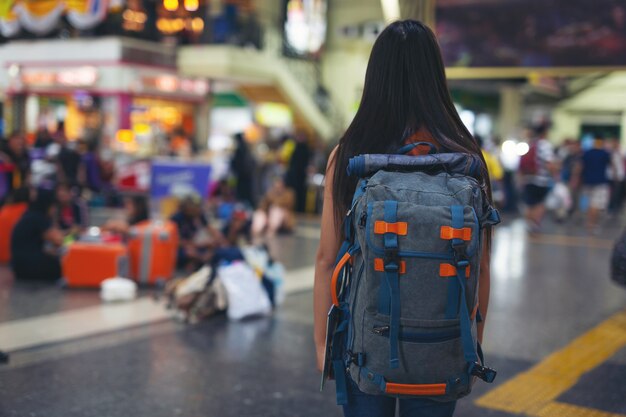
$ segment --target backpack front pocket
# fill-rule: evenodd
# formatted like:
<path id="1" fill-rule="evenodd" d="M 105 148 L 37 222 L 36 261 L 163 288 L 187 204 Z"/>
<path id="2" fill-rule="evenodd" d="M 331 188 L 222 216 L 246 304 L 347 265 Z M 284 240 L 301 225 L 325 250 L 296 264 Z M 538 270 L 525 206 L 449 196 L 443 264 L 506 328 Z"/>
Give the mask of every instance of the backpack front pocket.
<path id="1" fill-rule="evenodd" d="M 369 311 L 365 313 L 359 341 L 364 354 L 363 368 L 373 374 L 382 375 L 386 382 L 400 384 L 446 384 L 451 386 L 458 385 L 460 390 L 465 389 L 459 385 L 466 382 L 466 363 L 463 358 L 459 324 L 459 320 L 412 320 L 402 319 L 401 323 L 399 343 L 399 368 L 391 369 L 389 365 L 389 316 L 382 315 Z M 367 374 L 362 384 L 368 385 Z"/>

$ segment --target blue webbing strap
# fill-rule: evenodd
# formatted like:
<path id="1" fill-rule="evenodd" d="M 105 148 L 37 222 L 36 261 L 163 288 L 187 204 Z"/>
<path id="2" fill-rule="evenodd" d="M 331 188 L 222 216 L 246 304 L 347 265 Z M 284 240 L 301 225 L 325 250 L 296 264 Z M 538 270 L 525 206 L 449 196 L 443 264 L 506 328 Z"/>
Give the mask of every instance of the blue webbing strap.
<path id="1" fill-rule="evenodd" d="M 344 367 L 344 361 L 340 359 L 332 361 L 336 388 L 336 399 L 337 405 L 348 405 L 347 380 L 346 371 Z"/>
<path id="2" fill-rule="evenodd" d="M 345 334 L 349 327 L 350 314 L 349 309 L 346 303 L 342 303 L 338 313 L 341 317 L 341 321 L 338 325 L 333 335 L 331 358 L 332 358 L 333 371 L 335 379 L 337 405 L 346 405 L 348 400 L 347 387 L 347 380 L 344 357 L 345 355 Z"/>
<path id="3" fill-rule="evenodd" d="M 399 279 L 399 270 L 400 266 L 399 259 L 397 255 L 398 249 L 398 235 L 395 233 L 385 233 L 383 238 L 384 242 L 385 256 L 384 261 L 385 275 L 389 291 L 390 307 L 390 331 L 389 335 L 390 343 L 390 368 L 394 369 L 399 367 L 399 362 L 398 355 L 399 349 L 398 344 L 400 329 L 400 317 L 401 313 L 400 302 Z M 397 215 L 398 201 L 387 200 L 384 204 L 384 221 L 388 223 L 395 223 L 397 220 Z"/>
<path id="4" fill-rule="evenodd" d="M 469 265 L 469 261 L 465 260 L 462 260 L 456 263 L 457 275 L 457 281 L 461 291 L 460 316 L 460 321 L 461 339 L 463 350 L 465 360 L 468 362 L 469 368 L 470 373 L 478 360 L 477 356 L 471 331 L 471 322 L 466 300 L 466 285 L 465 268 Z"/>
<path id="5" fill-rule="evenodd" d="M 336 266 L 342 258 L 348 251 L 349 250 L 351 245 L 349 241 L 345 240 L 342 244 L 340 248 L 334 264 Z"/>
<path id="6" fill-rule="evenodd" d="M 452 279 L 448 281 L 448 297 L 445 315 L 445 319 L 453 319 L 457 317 L 459 310 L 459 302 L 460 290 L 459 286 L 455 280 Z M 456 229 L 461 229 L 464 225 L 464 213 L 463 206 L 457 206 L 451 206 L 451 213 L 452 227 Z M 464 245 L 464 241 L 460 239 L 452 239 L 452 246 Z"/>

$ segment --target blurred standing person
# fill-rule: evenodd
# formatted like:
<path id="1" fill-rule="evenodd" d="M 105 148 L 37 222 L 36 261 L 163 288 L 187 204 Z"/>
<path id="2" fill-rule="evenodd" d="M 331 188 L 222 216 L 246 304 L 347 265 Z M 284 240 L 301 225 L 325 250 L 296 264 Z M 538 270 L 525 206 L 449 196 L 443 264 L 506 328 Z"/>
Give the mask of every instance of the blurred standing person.
<path id="1" fill-rule="evenodd" d="M 75 148 L 68 145 L 67 140 L 64 134 L 59 134 L 54 138 L 59 147 L 59 151 L 57 157 L 57 171 L 60 177 L 61 181 L 68 183 L 69 187 L 72 188 L 78 187 L 80 183 L 79 177 L 81 176 L 81 171 L 82 165 L 81 156 Z"/>
<path id="2" fill-rule="evenodd" d="M 582 159 L 582 171 L 581 176 L 583 188 L 583 193 L 588 203 L 587 218 L 586 226 L 589 232 L 595 233 L 597 228 L 600 214 L 608 208 L 610 197 L 610 182 L 608 176 L 608 171 L 612 169 L 611 155 L 605 148 L 603 140 L 599 134 L 595 139 L 592 148 L 584 152 Z"/>
<path id="3" fill-rule="evenodd" d="M 290 159 L 285 179 L 286 186 L 292 188 L 295 193 L 295 210 L 300 213 L 304 213 L 306 208 L 307 182 L 309 164 L 311 157 L 311 151 L 307 142 L 307 137 L 303 134 L 297 134 L 295 140 L 295 147 Z"/>
<path id="4" fill-rule="evenodd" d="M 624 189 L 624 181 L 626 178 L 626 172 L 624 164 L 624 157 L 621 151 L 619 138 L 611 138 L 608 143 L 608 150 L 611 155 L 611 168 L 609 171 L 609 178 L 611 182 L 611 196 L 609 206 L 609 212 L 612 214 L 617 214 L 620 210 L 623 204 L 625 187 Z"/>
<path id="5" fill-rule="evenodd" d="M 81 163 L 84 168 L 85 173 L 84 178 L 84 186 L 93 192 L 99 192 L 102 187 L 99 159 L 95 149 L 83 140 L 79 140 L 79 152 L 81 156 Z"/>
<path id="6" fill-rule="evenodd" d="M 253 177 L 256 166 L 256 162 L 248 145 L 245 140 L 243 133 L 238 133 L 234 136 L 236 147 L 231 163 L 231 168 L 232 172 L 236 178 L 236 197 L 238 201 L 243 202 L 254 208 L 253 187 Z"/>
<path id="7" fill-rule="evenodd" d="M 483 157 L 485 161 L 492 186 L 492 194 L 494 202 L 501 208 L 505 203 L 505 194 L 504 194 L 502 181 L 504 176 L 504 170 L 498 158 L 489 151 L 485 149 L 485 144 L 483 138 L 479 135 L 475 134 L 474 137 L 478 143 L 481 149 Z"/>
<path id="8" fill-rule="evenodd" d="M 538 233 L 541 229 L 541 223 L 546 213 L 545 201 L 554 182 L 554 176 L 555 164 L 554 151 L 552 146 L 546 137 L 548 126 L 546 122 L 534 128 L 534 134 L 530 144 L 528 153 L 523 156 L 520 161 L 520 172 L 523 176 L 524 190 L 524 201 L 527 206 L 525 216 L 530 233 Z"/>
<path id="9" fill-rule="evenodd" d="M 54 282 L 61 278 L 61 266 L 59 257 L 55 252 L 63 243 L 63 233 L 53 226 L 53 210 L 55 202 L 54 194 L 51 190 L 39 189 L 35 198 L 14 228 L 11 240 L 11 266 L 16 278 L 21 279 L 40 280 Z"/>
<path id="10" fill-rule="evenodd" d="M 568 186 L 573 204 L 571 206 L 568 214 L 571 216 L 575 211 L 580 198 L 580 173 L 582 161 L 582 153 L 580 141 L 571 139 L 566 139 L 564 149 L 565 153 L 562 155 L 561 172 L 561 181 Z"/>
<path id="11" fill-rule="evenodd" d="M 10 193 L 28 184 L 30 169 L 30 159 L 23 135 L 18 132 L 15 132 L 10 135 L 5 144 L 0 147 L 0 158 L 3 162 L 12 166 L 12 168 L 8 173 L 8 188 Z"/>
<path id="12" fill-rule="evenodd" d="M 36 134 L 35 142 L 33 147 L 44 149 L 48 147 L 49 145 L 53 143 L 53 139 L 51 135 L 46 126 L 40 126 Z"/>

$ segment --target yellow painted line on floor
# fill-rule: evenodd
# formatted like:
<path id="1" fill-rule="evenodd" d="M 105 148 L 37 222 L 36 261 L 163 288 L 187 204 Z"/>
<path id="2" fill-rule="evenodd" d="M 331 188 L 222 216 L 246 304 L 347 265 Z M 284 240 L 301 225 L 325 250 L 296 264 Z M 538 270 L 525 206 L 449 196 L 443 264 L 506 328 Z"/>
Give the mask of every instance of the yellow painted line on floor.
<path id="1" fill-rule="evenodd" d="M 540 417 L 625 417 L 622 415 L 603 411 L 574 405 L 557 402 L 553 402 L 548 404 L 536 413 L 533 416 Z"/>
<path id="2" fill-rule="evenodd" d="M 516 414 L 524 414 L 535 417 L 626 417 L 625 415 L 613 414 L 588 408 L 568 405 L 554 402 L 560 395 L 574 386 L 582 375 L 601 364 L 626 345 L 626 310 L 614 315 L 591 330 L 576 339 L 562 349 L 553 353 L 526 372 L 522 373 L 474 401 L 477 405 Z"/>
<path id="3" fill-rule="evenodd" d="M 614 244 L 613 240 L 587 236 L 550 235 L 541 235 L 537 236 L 529 236 L 529 243 L 538 244 L 562 246 L 591 248 L 604 249 L 611 249 Z"/>

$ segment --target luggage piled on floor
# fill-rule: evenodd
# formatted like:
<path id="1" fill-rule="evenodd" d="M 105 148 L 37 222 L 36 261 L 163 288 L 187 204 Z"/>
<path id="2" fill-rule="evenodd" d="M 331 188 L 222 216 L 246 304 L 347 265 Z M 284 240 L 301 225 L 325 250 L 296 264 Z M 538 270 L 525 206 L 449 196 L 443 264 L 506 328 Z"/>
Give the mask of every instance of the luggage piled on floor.
<path id="1" fill-rule="evenodd" d="M 176 225 L 172 222 L 156 222 L 146 221 L 138 224 L 130 230 L 128 246 L 130 261 L 130 273 L 132 278 L 143 284 L 153 284 L 163 282 L 171 278 L 175 271 L 178 246 L 178 235 Z"/>
<path id="2" fill-rule="evenodd" d="M 20 203 L 18 204 L 6 204 L 0 208 L 0 264 L 8 264 L 11 258 L 11 253 L 10 242 L 13 229 L 23 214 L 24 214 L 28 207 L 27 203 Z"/>
<path id="3" fill-rule="evenodd" d="M 281 264 L 272 260 L 265 248 L 247 247 L 242 249 L 236 248 L 218 249 L 211 266 L 206 266 L 188 277 L 173 282 L 167 285 L 168 307 L 176 310 L 176 315 L 186 322 L 194 323 L 218 313 L 226 311 L 227 317 L 231 320 L 240 320 L 250 317 L 270 315 L 273 308 L 284 300 L 284 269 Z"/>
<path id="4" fill-rule="evenodd" d="M 188 277 L 172 281 L 166 286 L 166 293 L 168 300 L 167 309 L 174 309 L 177 317 L 188 323 L 196 323 L 204 319 L 226 310 L 227 306 L 227 296 L 224 288 L 220 281 L 213 278 L 211 266 L 205 266 Z"/>
<path id="5" fill-rule="evenodd" d="M 62 268 L 65 284 L 69 287 L 73 288 L 88 287 L 97 288 L 105 279 L 116 277 L 124 277 L 128 276 L 128 251 L 125 245 L 118 243 L 90 242 L 75 242 L 69 246 L 66 253 L 62 258 Z"/>
<path id="6" fill-rule="evenodd" d="M 90 233 L 84 236 L 78 241 L 68 245 L 61 260 L 64 281 L 67 286 L 73 288 L 98 288 L 105 279 L 119 277 L 127 277 L 141 284 L 150 284 L 163 285 L 174 276 L 178 246 L 178 233 L 176 225 L 171 222 L 144 221 L 130 229 L 128 243 L 123 242 L 119 237 L 114 239 L 108 234 Z"/>

